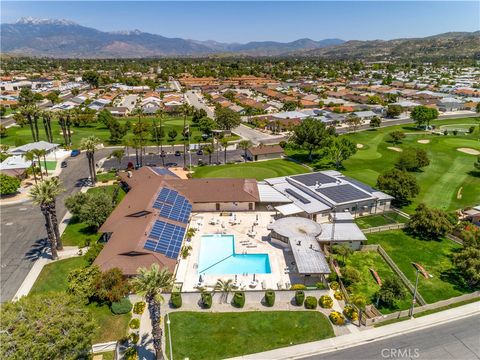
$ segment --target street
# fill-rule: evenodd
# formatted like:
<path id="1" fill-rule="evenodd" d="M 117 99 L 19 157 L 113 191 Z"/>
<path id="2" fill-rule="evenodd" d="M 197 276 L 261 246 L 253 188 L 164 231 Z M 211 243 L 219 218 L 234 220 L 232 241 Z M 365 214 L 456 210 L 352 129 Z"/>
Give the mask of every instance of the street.
<path id="1" fill-rule="evenodd" d="M 403 359 L 439 360 L 450 359 L 466 360 L 473 359 L 480 359 L 480 338 L 478 330 L 480 325 L 480 316 L 478 315 L 464 319 L 394 337 L 384 340 L 376 341 L 370 344 L 359 346 L 315 356 L 303 358 L 313 360 L 336 360 L 350 360 Z"/>
<path id="2" fill-rule="evenodd" d="M 40 211 L 39 207 L 29 201 L 24 203 L 8 205 L 4 205 L 0 208 L 1 216 L 0 253 L 1 265 L 0 277 L 1 287 L 0 301 L 3 302 L 12 299 L 36 260 L 47 247 L 43 216 Z M 66 212 L 64 204 L 65 198 L 78 191 L 83 185 L 83 181 L 89 176 L 87 162 L 85 154 L 81 154 L 76 158 L 67 158 L 68 167 L 63 170 L 59 177 L 65 190 L 56 200 L 58 222 L 60 222 Z M 96 152 L 95 156 L 96 160 L 111 154 L 112 149 L 101 149 Z"/>
<path id="3" fill-rule="evenodd" d="M 215 118 L 214 112 L 207 106 L 206 105 L 196 92 L 192 90 L 187 90 L 189 91 L 186 91 L 185 95 L 189 104 L 197 109 L 203 109 L 207 112 L 207 116 L 213 119 Z"/>

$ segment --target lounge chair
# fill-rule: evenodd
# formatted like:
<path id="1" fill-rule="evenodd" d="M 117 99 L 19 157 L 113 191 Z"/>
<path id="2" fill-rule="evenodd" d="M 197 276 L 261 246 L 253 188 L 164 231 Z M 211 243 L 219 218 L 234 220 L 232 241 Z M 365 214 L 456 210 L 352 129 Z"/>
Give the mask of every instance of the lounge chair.
<path id="1" fill-rule="evenodd" d="M 262 289 L 265 290 L 267 287 L 266 281 L 264 279 L 261 284 L 262 285 Z"/>

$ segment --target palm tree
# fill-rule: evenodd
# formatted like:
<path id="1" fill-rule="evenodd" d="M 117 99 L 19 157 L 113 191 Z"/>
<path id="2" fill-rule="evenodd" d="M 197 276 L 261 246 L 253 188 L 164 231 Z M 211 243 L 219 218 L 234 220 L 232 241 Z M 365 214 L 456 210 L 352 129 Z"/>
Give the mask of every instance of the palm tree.
<path id="1" fill-rule="evenodd" d="M 244 160 L 246 163 L 247 159 L 247 150 L 252 146 L 252 142 L 249 140 L 241 140 L 238 144 L 241 149 L 244 150 Z"/>
<path id="2" fill-rule="evenodd" d="M 24 106 L 20 108 L 18 113 L 24 118 L 22 119 L 26 119 L 29 125 L 31 132 L 33 141 L 36 142 L 37 140 L 33 122 L 33 107 L 31 106 Z"/>
<path id="3" fill-rule="evenodd" d="M 32 151 L 34 155 L 35 155 L 38 160 L 38 164 L 40 171 L 40 175 L 42 181 L 43 179 L 43 174 L 41 162 L 42 150 L 40 149 L 33 149 Z"/>
<path id="4" fill-rule="evenodd" d="M 227 138 L 224 137 L 220 139 L 220 144 L 224 151 L 224 164 L 228 163 L 227 162 L 227 149 L 229 145 L 229 142 Z"/>
<path id="5" fill-rule="evenodd" d="M 227 303 L 229 294 L 233 289 L 233 280 L 231 279 L 226 280 L 218 279 L 216 284 L 214 288 L 215 291 L 221 291 L 222 295 L 221 300 L 225 303 Z"/>
<path id="6" fill-rule="evenodd" d="M 207 155 L 209 156 L 209 163 L 211 166 L 211 159 L 212 155 L 214 152 L 214 148 L 212 144 L 208 144 L 203 147 L 203 152 Z"/>
<path id="7" fill-rule="evenodd" d="M 144 267 L 139 268 L 137 277 L 133 279 L 132 283 L 133 287 L 138 294 L 144 296 L 148 304 L 152 325 L 153 344 L 156 354 L 156 359 L 159 360 L 164 359 L 162 347 L 162 329 L 160 325 L 161 319 L 161 315 L 160 308 L 161 304 L 164 300 L 163 296 L 161 295 L 162 291 L 172 286 L 174 279 L 173 275 L 167 268 L 160 269 L 159 264 L 154 264 L 148 269 Z"/>
<path id="8" fill-rule="evenodd" d="M 35 155 L 32 150 L 25 152 L 24 156 L 27 161 L 31 161 L 31 170 L 33 174 L 34 178 L 35 184 L 37 184 L 37 179 L 35 165 Z"/>
<path id="9" fill-rule="evenodd" d="M 88 161 L 89 169 L 90 174 L 92 182 L 95 183 L 96 181 L 96 172 L 94 155 L 96 147 L 97 147 L 100 142 L 100 139 L 99 139 L 93 135 L 90 136 L 86 138 L 82 138 L 80 142 L 80 149 L 86 151 L 86 156 Z"/>
<path id="10" fill-rule="evenodd" d="M 183 115 L 184 120 L 183 123 L 183 150 L 184 148 L 183 155 L 183 162 L 184 166 L 182 167 L 186 168 L 186 142 L 185 138 L 186 136 L 188 140 L 190 136 L 190 129 L 188 128 L 186 123 L 187 117 L 191 112 L 191 107 L 186 103 L 184 103 L 181 107 L 181 112 Z"/>
<path id="11" fill-rule="evenodd" d="M 58 229 L 58 222 L 56 216 L 55 205 L 56 197 L 63 191 L 59 180 L 55 176 L 54 178 L 48 179 L 37 184 L 32 187 L 29 193 L 29 197 L 32 199 L 33 203 L 40 206 L 40 209 L 45 218 L 45 225 L 53 259 L 57 259 L 58 255 L 57 250 L 63 249 Z"/>
<path id="12" fill-rule="evenodd" d="M 366 300 L 364 296 L 362 295 L 357 294 L 352 297 L 351 301 L 359 310 L 359 326 L 361 326 L 362 314 L 364 309 L 365 309 L 367 301 Z"/>
<path id="13" fill-rule="evenodd" d="M 52 113 L 48 111 L 43 111 L 42 110 L 41 115 L 43 122 L 44 127 L 48 142 L 53 143 L 53 135 L 52 131 L 51 126 Z"/>
<path id="14" fill-rule="evenodd" d="M 144 138 L 146 130 L 148 130 L 146 124 L 143 124 L 142 120 L 144 113 L 142 108 L 140 107 L 135 107 L 132 112 L 131 114 L 133 115 L 137 115 L 138 117 L 138 123 L 135 124 L 133 128 L 133 133 L 136 135 L 137 139 L 137 145 L 139 146 L 140 152 L 140 165 L 143 166 L 143 156 L 144 152 L 145 138 Z M 137 164 L 138 166 L 138 162 L 137 160 Z"/>
<path id="15" fill-rule="evenodd" d="M 165 166 L 165 160 L 163 154 L 163 139 L 164 135 L 163 130 L 163 120 L 164 110 L 161 108 L 159 108 L 156 112 L 156 113 L 159 118 L 159 137 L 160 151 L 162 163 L 162 166 Z"/>
<path id="16" fill-rule="evenodd" d="M 118 166 L 120 169 L 122 158 L 124 157 L 125 153 L 126 152 L 122 149 L 117 149 L 113 151 L 110 156 L 116 158 L 118 162 Z"/>

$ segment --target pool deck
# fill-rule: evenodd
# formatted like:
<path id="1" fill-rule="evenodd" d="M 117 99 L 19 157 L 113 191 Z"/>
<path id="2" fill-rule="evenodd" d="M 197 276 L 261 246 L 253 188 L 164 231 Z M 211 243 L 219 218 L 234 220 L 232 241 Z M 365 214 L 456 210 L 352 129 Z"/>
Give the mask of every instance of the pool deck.
<path id="1" fill-rule="evenodd" d="M 304 282 L 303 280 L 295 277 L 291 274 L 293 258 L 292 254 L 284 251 L 280 246 L 272 244 L 267 240 L 270 232 L 267 228 L 273 221 L 274 212 L 259 211 L 257 212 L 235 212 L 236 224 L 232 223 L 233 218 L 229 216 L 221 216 L 220 212 L 210 213 L 193 213 L 189 226 L 198 229 L 194 237 L 186 244 L 193 247 L 187 259 L 180 259 L 176 274 L 176 282 L 183 283 L 182 291 L 198 291 L 199 276 L 198 267 L 201 239 L 202 235 L 217 234 L 235 235 L 235 254 L 269 254 L 271 274 L 256 274 L 257 285 L 252 287 L 253 274 L 243 275 L 241 269 L 236 277 L 237 284 L 246 291 L 250 290 L 277 289 L 287 289 L 291 284 Z M 235 275 L 230 275 L 202 274 L 203 286 L 209 289 L 213 288 L 218 279 L 231 279 L 235 281 Z M 251 233 L 253 225 L 253 234 Z"/>

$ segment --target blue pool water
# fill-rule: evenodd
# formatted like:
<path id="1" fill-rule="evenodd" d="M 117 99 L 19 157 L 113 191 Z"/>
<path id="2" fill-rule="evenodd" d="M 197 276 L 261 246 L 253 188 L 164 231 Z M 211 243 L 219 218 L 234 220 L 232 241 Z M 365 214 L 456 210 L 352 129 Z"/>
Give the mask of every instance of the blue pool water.
<path id="1" fill-rule="evenodd" d="M 268 254 L 236 254 L 234 250 L 234 235 L 225 235 L 217 234 L 215 235 L 206 235 L 202 236 L 201 240 L 199 261 L 198 270 L 199 274 L 242 274 L 246 273 L 251 274 L 260 274 L 271 273 L 269 258 Z"/>

